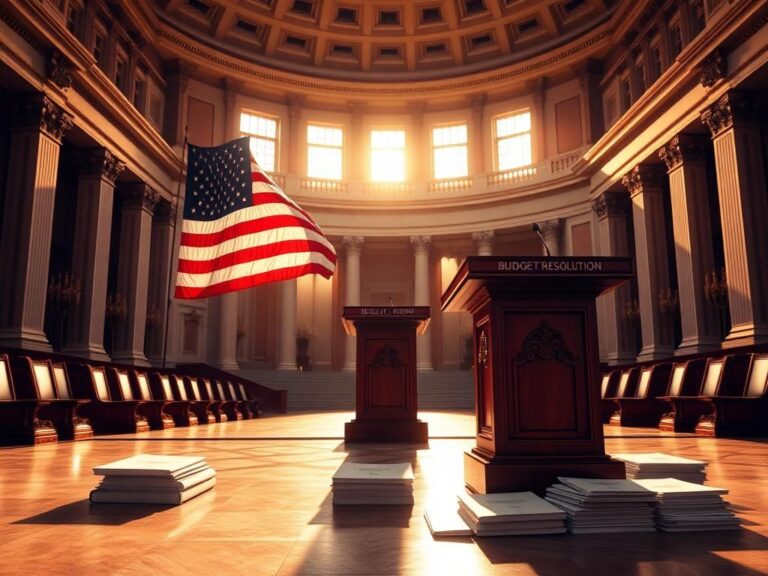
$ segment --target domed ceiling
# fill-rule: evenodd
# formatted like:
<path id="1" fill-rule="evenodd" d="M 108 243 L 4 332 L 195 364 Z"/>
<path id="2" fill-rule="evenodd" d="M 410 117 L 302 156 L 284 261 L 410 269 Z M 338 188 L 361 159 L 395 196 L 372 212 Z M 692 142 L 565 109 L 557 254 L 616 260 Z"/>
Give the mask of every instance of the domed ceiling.
<path id="1" fill-rule="evenodd" d="M 512 64 L 540 55 L 590 33 L 609 19 L 615 7 L 614 0 L 417 0 L 411 1 L 305 0 L 153 0 L 156 16 L 168 26 L 214 49 L 268 67 L 313 76 L 352 80 L 399 81 L 447 78 Z"/>

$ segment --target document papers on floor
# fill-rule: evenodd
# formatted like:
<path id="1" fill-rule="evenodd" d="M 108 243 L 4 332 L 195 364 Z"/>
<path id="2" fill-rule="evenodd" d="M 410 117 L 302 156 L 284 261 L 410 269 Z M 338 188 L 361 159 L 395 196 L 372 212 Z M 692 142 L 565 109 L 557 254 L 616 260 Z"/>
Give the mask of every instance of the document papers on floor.
<path id="1" fill-rule="evenodd" d="M 333 476 L 332 485 L 333 505 L 410 505 L 414 504 L 413 493 L 413 471 L 410 463 L 377 464 L 367 463 L 344 462 Z"/>
<path id="2" fill-rule="evenodd" d="M 688 482 L 703 484 L 706 480 L 706 462 L 662 453 L 637 453 L 635 454 L 611 454 L 614 459 L 625 462 L 626 478 L 631 479 L 662 478 L 676 478 Z"/>
<path id="3" fill-rule="evenodd" d="M 105 476 L 98 487 L 90 493 L 90 500 L 95 503 L 132 503 L 178 505 L 214 487 L 216 482 L 216 471 L 207 464 L 203 456 L 184 456 L 140 454 L 131 457 L 95 467 L 94 474 Z"/>

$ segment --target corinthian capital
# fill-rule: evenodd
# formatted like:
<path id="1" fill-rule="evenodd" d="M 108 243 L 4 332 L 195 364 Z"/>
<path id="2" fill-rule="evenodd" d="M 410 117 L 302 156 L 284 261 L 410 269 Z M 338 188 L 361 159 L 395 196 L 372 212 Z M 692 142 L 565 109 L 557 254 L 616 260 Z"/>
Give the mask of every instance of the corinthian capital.
<path id="1" fill-rule="evenodd" d="M 125 164 L 108 150 L 104 148 L 83 148 L 78 151 L 78 158 L 81 174 L 101 177 L 113 184 L 119 175 L 125 168 Z"/>
<path id="2" fill-rule="evenodd" d="M 701 120 L 709 129 L 713 138 L 719 135 L 728 129 L 733 127 L 734 123 L 754 120 L 753 115 L 754 111 L 751 100 L 746 94 L 738 92 L 728 92 L 721 97 L 717 102 L 705 110 L 701 115 Z"/>
<path id="3" fill-rule="evenodd" d="M 344 236 L 342 240 L 342 244 L 346 250 L 347 254 L 359 254 L 361 250 L 362 245 L 364 242 L 364 236 Z"/>
<path id="4" fill-rule="evenodd" d="M 611 192 L 610 191 L 602 194 L 592 201 L 592 208 L 600 220 L 607 217 L 624 216 L 628 213 L 630 204 L 628 195 L 624 192 Z"/>
<path id="5" fill-rule="evenodd" d="M 622 184 L 625 186 L 632 196 L 639 193 L 663 190 L 665 175 L 658 165 L 639 164 L 622 178 Z"/>
<path id="6" fill-rule="evenodd" d="M 705 149 L 705 144 L 700 137 L 687 134 L 681 134 L 676 136 L 667 144 L 659 149 L 658 153 L 660 158 L 666 165 L 668 172 L 670 172 L 682 165 L 686 161 L 700 161 L 704 159 Z"/>
<path id="7" fill-rule="evenodd" d="M 12 116 L 14 128 L 19 129 L 39 129 L 58 141 L 62 140 L 63 134 L 73 127 L 73 117 L 45 95 L 41 93 L 36 93 L 32 95 L 26 95 L 15 105 Z"/>

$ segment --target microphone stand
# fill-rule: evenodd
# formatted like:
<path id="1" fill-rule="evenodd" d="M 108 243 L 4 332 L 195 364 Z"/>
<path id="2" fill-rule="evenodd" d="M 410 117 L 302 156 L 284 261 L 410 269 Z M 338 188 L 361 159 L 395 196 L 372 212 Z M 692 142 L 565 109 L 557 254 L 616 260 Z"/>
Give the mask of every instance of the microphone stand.
<path id="1" fill-rule="evenodd" d="M 532 226 L 532 230 L 536 233 L 539 239 L 545 250 L 547 257 L 551 257 L 550 251 L 544 239 L 538 224 L 534 222 Z"/>

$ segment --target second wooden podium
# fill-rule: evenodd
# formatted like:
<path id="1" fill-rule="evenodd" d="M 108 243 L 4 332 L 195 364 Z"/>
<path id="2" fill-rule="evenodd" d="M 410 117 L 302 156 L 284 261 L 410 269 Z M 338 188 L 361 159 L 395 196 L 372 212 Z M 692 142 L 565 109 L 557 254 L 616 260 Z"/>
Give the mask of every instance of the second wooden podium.
<path id="1" fill-rule="evenodd" d="M 348 334 L 357 336 L 356 353 L 356 418 L 345 424 L 345 442 L 404 442 L 424 444 L 428 441 L 428 424 L 417 419 L 416 335 L 425 333 L 431 312 L 428 306 L 399 307 L 389 306 L 385 307 L 343 307 L 343 324 Z"/>

